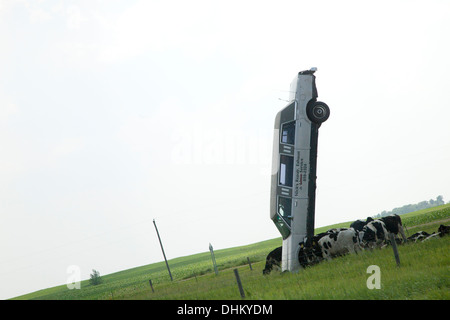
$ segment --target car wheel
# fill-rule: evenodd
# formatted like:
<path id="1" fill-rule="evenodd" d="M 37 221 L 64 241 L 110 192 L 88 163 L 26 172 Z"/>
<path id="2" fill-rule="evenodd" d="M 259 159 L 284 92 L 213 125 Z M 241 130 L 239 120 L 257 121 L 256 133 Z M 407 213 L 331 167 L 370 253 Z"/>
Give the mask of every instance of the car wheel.
<path id="1" fill-rule="evenodd" d="M 328 105 L 322 102 L 316 101 L 318 102 L 312 102 L 308 105 L 307 110 L 307 114 L 309 118 L 311 121 L 319 124 L 324 122 L 329 118 L 330 112 Z"/>

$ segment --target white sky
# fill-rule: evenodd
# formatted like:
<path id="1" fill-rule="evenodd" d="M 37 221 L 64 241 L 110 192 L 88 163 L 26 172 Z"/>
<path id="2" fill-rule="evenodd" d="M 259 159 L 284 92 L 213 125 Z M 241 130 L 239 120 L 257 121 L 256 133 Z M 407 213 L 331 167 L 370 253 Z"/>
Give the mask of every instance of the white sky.
<path id="1" fill-rule="evenodd" d="M 169 259 L 208 250 L 210 241 L 216 250 L 279 237 L 276 227 L 269 218 L 269 200 L 273 117 L 285 105 L 291 81 L 299 71 L 315 66 L 319 98 L 331 107 L 331 117 L 320 127 L 316 211 L 316 227 L 361 218 L 403 205 L 442 196 L 450 201 L 450 58 L 450 1 L 188 1 L 0 0 L 0 299 L 66 283 L 68 265 L 80 266 L 83 280 L 96 268 L 102 275 L 163 260 L 152 221 L 155 217 Z"/>

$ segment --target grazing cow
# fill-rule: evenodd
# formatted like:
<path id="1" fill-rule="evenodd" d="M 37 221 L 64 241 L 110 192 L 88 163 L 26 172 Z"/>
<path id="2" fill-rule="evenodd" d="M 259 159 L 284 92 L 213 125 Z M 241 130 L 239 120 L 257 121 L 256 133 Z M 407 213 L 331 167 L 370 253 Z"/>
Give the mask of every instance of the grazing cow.
<path id="1" fill-rule="evenodd" d="M 428 236 L 424 239 L 423 238 L 422 243 L 423 241 L 427 241 L 438 236 L 440 236 L 440 232 L 436 233 L 437 232 L 433 232 L 432 234 Z"/>
<path id="2" fill-rule="evenodd" d="M 339 233 L 340 231 L 347 230 L 347 228 L 334 228 L 326 231 L 313 236 L 311 240 L 306 237 L 305 236 L 304 241 L 299 243 L 300 247 L 299 254 L 299 264 L 303 267 L 314 265 L 318 263 L 323 260 L 322 250 L 319 244 L 319 240 L 325 236 Z"/>
<path id="3" fill-rule="evenodd" d="M 360 234 L 354 229 L 352 228 L 342 228 L 334 232 L 330 233 L 324 236 L 319 240 L 319 244 L 322 254 L 323 259 L 329 260 L 334 257 L 346 254 L 347 253 L 354 253 L 362 250 L 361 248 L 358 235 Z"/>
<path id="4" fill-rule="evenodd" d="M 300 242 L 300 247 L 298 256 L 300 267 L 306 268 L 306 267 L 314 264 L 317 263 L 311 247 L 306 247 L 304 243 L 305 242 Z"/>
<path id="5" fill-rule="evenodd" d="M 439 226 L 438 231 L 441 237 L 442 237 L 446 234 L 450 233 L 450 226 L 440 225 L 440 228 Z"/>
<path id="6" fill-rule="evenodd" d="M 266 275 L 270 273 L 274 267 L 278 267 L 279 268 L 281 267 L 282 253 L 282 247 L 278 247 L 269 253 L 266 258 L 266 263 L 265 267 L 263 271 L 263 275 Z"/>
<path id="7" fill-rule="evenodd" d="M 389 236 L 384 222 L 379 220 L 375 220 L 365 225 L 363 230 L 359 232 L 359 238 L 361 243 L 365 247 L 373 248 L 376 247 L 381 247 L 387 244 L 388 239 L 389 241 Z"/>
<path id="8" fill-rule="evenodd" d="M 386 228 L 388 232 L 393 233 L 396 237 L 400 231 L 400 233 L 405 243 L 407 240 L 402 224 L 400 216 L 396 214 L 395 214 L 380 218 L 379 220 L 384 222 Z"/>
<path id="9" fill-rule="evenodd" d="M 426 238 L 431 235 L 424 231 L 420 231 L 416 233 L 407 238 L 410 242 L 411 241 L 417 242 L 417 241 L 426 239 Z"/>
<path id="10" fill-rule="evenodd" d="M 300 247 L 299 254 L 299 264 L 304 268 L 316 264 L 322 260 L 322 255 L 320 247 L 318 243 L 321 238 L 331 233 L 335 232 L 336 229 L 331 229 L 327 231 L 313 236 L 311 240 L 305 237 L 304 241 L 299 243 Z"/>
<path id="11" fill-rule="evenodd" d="M 374 221 L 374 219 L 370 217 L 367 217 L 366 221 L 360 219 L 353 222 L 350 226 L 352 228 L 356 230 L 357 232 L 362 231 L 363 227 L 369 223 L 369 222 Z"/>

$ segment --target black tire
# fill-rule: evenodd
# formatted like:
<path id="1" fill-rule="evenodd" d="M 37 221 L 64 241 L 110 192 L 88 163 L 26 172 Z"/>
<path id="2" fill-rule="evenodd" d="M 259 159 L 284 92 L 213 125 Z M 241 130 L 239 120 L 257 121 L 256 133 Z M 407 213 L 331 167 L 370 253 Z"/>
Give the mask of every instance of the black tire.
<path id="1" fill-rule="evenodd" d="M 307 109 L 307 113 L 308 117 L 311 121 L 315 123 L 320 124 L 324 122 L 329 118 L 330 112 L 328 105 L 323 102 L 318 101 L 316 102 L 311 101 L 308 106 Z"/>

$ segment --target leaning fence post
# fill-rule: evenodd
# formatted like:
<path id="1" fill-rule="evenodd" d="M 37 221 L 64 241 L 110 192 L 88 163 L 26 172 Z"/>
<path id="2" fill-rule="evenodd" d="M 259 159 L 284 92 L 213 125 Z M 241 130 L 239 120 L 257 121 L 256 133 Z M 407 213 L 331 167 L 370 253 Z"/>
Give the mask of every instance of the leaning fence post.
<path id="1" fill-rule="evenodd" d="M 393 250 L 396 262 L 398 267 L 400 266 L 400 260 L 398 251 L 397 246 L 393 233 L 389 233 L 389 236 Z"/>
<path id="2" fill-rule="evenodd" d="M 251 272 L 253 270 L 252 267 L 249 257 L 247 257 L 247 259 Z"/>
<path id="3" fill-rule="evenodd" d="M 153 293 L 154 291 L 154 289 L 152 284 L 152 280 L 150 279 L 149 278 L 149 283 L 152 290 Z"/>
<path id="4" fill-rule="evenodd" d="M 245 298 L 245 295 L 242 285 L 239 275 L 238 270 L 236 269 L 234 269 L 234 272 L 238 286 L 240 294 L 242 298 Z"/>
<path id="5" fill-rule="evenodd" d="M 214 269 L 216 275 L 218 275 L 218 271 L 216 262 L 213 248 L 211 244 L 209 242 L 209 248 L 211 255 L 212 260 Z"/>

